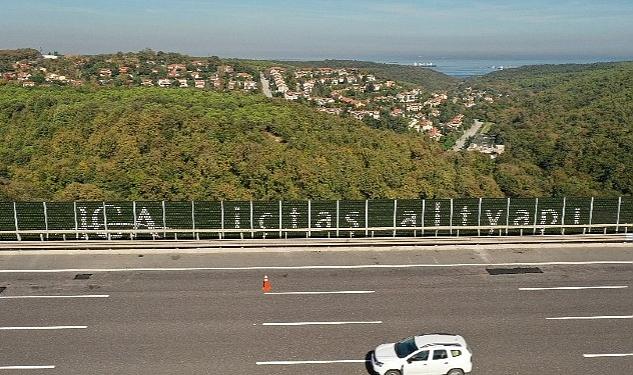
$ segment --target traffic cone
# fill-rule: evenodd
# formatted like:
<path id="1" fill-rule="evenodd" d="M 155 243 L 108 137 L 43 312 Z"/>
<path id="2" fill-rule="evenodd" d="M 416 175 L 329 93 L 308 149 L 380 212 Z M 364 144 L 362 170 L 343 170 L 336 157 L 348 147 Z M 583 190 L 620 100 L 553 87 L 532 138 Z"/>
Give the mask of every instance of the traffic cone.
<path id="1" fill-rule="evenodd" d="M 264 276 L 264 277 L 262 289 L 264 293 L 267 293 L 271 291 L 272 289 L 272 288 L 271 284 L 267 275 Z"/>

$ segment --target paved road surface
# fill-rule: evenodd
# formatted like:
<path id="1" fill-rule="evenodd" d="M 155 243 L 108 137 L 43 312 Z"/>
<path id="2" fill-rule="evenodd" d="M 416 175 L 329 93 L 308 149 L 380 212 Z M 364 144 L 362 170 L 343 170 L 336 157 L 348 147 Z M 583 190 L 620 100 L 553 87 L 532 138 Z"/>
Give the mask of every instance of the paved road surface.
<path id="1" fill-rule="evenodd" d="M 273 96 L 272 93 L 270 89 L 269 82 L 265 77 L 261 71 L 260 73 L 260 78 L 262 89 L 262 93 L 263 91 L 264 95 L 270 98 L 274 97 Z"/>
<path id="2" fill-rule="evenodd" d="M 303 253 L 195 255 L 197 254 L 48 256 L 0 255 L 0 303 L 0 373 L 49 374 L 301 374 L 368 375 L 363 362 L 367 353 L 380 343 L 424 332 L 454 332 L 464 335 L 474 351 L 474 374 L 631 374 L 633 357 L 584 358 L 586 354 L 633 354 L 633 248 L 625 246 L 592 248 L 493 249 L 434 251 Z M 516 267 L 491 265 L 511 262 L 522 263 L 541 262 L 542 273 L 491 276 L 485 268 Z M 264 273 L 271 277 L 274 292 L 365 292 L 360 294 L 263 294 L 260 288 Z M 77 271 L 33 273 L 42 269 L 56 270 L 70 268 L 99 269 L 88 280 L 74 280 Z M 331 361 L 356 359 L 356 363 L 273 365 L 271 361 Z M 612 287 L 608 289 L 521 290 L 521 288 Z M 6 366 L 56 366 L 48 369 L 2 370 Z M 71 296 L 92 295 L 88 298 L 9 298 L 5 297 Z M 16 327 L 51 327 L 47 330 L 20 329 Z M 319 322 L 348 324 L 287 325 Z M 333 268 L 316 268 L 312 265 L 337 265 Z M 377 268 L 352 268 L 361 264 Z M 203 270 L 193 270 L 189 267 L 207 267 Z M 160 269 L 178 267 L 180 271 Z M 261 268 L 276 265 L 286 268 Z M 568 261 L 586 263 L 564 264 Z"/>
<path id="3" fill-rule="evenodd" d="M 452 151 L 457 151 L 462 150 L 468 138 L 469 138 L 475 135 L 479 130 L 483 124 L 484 123 L 478 120 L 474 120 L 473 124 L 469 129 L 465 131 L 463 135 L 458 139 L 453 147 Z"/>

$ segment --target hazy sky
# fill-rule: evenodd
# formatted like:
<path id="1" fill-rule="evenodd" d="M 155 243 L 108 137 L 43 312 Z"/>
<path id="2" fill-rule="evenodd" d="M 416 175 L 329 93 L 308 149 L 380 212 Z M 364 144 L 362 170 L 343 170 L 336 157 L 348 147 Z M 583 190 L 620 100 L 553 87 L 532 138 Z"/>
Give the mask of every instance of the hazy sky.
<path id="1" fill-rule="evenodd" d="M 146 48 L 205 56 L 268 58 L 354 58 L 390 56 L 425 56 L 432 57 L 455 56 L 479 57 L 492 56 L 518 57 L 541 56 L 633 56 L 633 0 L 576 1 L 568 0 L 491 0 L 487 1 L 445 0 L 242 0 L 223 1 L 203 0 L 34 0 L 8 1 L 0 2 L 0 48 L 32 47 L 49 51 L 90 54 L 123 51 L 135 51 Z"/>

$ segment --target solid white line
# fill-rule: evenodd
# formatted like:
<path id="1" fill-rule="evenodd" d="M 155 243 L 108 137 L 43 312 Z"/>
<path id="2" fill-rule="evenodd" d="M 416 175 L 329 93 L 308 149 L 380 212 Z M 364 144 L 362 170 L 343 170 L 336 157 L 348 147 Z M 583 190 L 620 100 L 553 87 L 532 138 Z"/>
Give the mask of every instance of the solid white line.
<path id="1" fill-rule="evenodd" d="M 324 265 L 302 266 L 262 266 L 240 267 L 197 267 L 151 268 L 95 268 L 73 269 L 24 269 L 0 270 L 0 273 L 61 273 L 84 272 L 142 272 L 161 271 L 165 272 L 184 271 L 232 271 L 255 270 L 308 270 L 331 269 L 385 269 L 394 268 L 398 269 L 415 268 L 440 268 L 473 267 L 508 266 L 541 266 L 556 265 L 560 266 L 569 265 L 633 265 L 633 261 L 579 261 L 577 262 L 537 262 L 515 263 L 469 263 L 447 264 L 392 264 L 378 265 L 374 264 L 360 265 Z"/>
<path id="2" fill-rule="evenodd" d="M 317 291 L 313 291 L 311 292 L 272 292 L 266 293 L 264 294 L 273 295 L 310 295 L 331 294 L 364 294 L 375 293 L 375 291 L 329 291 L 321 292 Z"/>
<path id="3" fill-rule="evenodd" d="M 56 367 L 54 366 L 0 366 L 0 370 L 20 370 L 49 369 L 53 369 Z"/>
<path id="4" fill-rule="evenodd" d="M 323 364 L 346 363 L 363 363 L 368 362 L 365 360 L 334 360 L 330 361 L 278 361 L 260 362 L 256 362 L 256 365 L 290 365 L 311 364 Z"/>
<path id="5" fill-rule="evenodd" d="M 317 325 L 336 325 L 359 324 L 382 324 L 382 321 L 351 321 L 349 322 L 294 322 L 286 323 L 276 322 L 266 323 L 262 323 L 262 326 L 294 326 Z"/>
<path id="6" fill-rule="evenodd" d="M 66 298 L 70 299 L 71 298 L 109 298 L 109 295 L 65 295 L 67 296 L 61 295 L 26 295 L 22 296 L 0 296 L 0 299 L 49 299 Z"/>
<path id="7" fill-rule="evenodd" d="M 604 319 L 633 319 L 633 315 L 631 316 L 597 316 L 575 317 L 561 317 L 545 318 L 548 320 L 583 320 Z"/>
<path id="8" fill-rule="evenodd" d="M 633 356 L 633 353 L 628 353 L 624 354 L 583 354 L 583 357 L 588 358 L 608 357 L 624 357 Z"/>
<path id="9" fill-rule="evenodd" d="M 36 327 L 0 327 L 0 330 L 54 330 L 75 329 L 85 329 L 88 327 L 86 326 L 40 326 Z"/>
<path id="10" fill-rule="evenodd" d="M 530 291 L 553 290 L 574 290 L 597 289 L 624 289 L 629 287 L 627 286 L 593 286 L 591 287 L 548 287 L 540 288 L 536 287 L 532 288 L 519 288 L 519 290 L 526 291 Z"/>

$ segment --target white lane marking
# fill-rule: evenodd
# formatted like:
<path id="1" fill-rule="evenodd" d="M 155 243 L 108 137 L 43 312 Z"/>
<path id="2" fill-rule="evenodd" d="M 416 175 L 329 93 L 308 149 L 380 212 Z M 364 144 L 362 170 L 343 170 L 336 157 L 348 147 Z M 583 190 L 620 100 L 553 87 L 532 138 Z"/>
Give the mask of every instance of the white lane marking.
<path id="1" fill-rule="evenodd" d="M 85 329 L 88 327 L 86 326 L 36 326 L 38 327 L 32 326 L 34 327 L 0 327 L 0 330 L 55 330 L 76 329 Z"/>
<path id="2" fill-rule="evenodd" d="M 360 324 L 382 324 L 382 321 L 349 321 L 347 322 L 284 322 L 276 322 L 262 323 L 262 326 L 296 326 L 317 325 L 337 325 Z"/>
<path id="3" fill-rule="evenodd" d="M 624 289 L 629 287 L 627 286 L 591 286 L 589 287 L 545 287 L 541 288 L 537 287 L 531 288 L 532 287 L 524 288 L 519 288 L 519 290 L 526 291 L 530 291 L 553 290 L 575 290 L 598 289 Z"/>
<path id="4" fill-rule="evenodd" d="M 610 357 L 626 357 L 633 356 L 633 353 L 625 353 L 621 354 L 583 354 L 583 357 L 588 358 Z"/>
<path id="5" fill-rule="evenodd" d="M 291 365 L 312 364 L 323 364 L 346 363 L 366 363 L 368 360 L 332 360 L 330 361 L 278 361 L 260 362 L 256 362 L 256 365 Z"/>
<path id="6" fill-rule="evenodd" d="M 26 370 L 45 369 L 53 369 L 56 367 L 54 366 L 49 365 L 47 366 L 0 366 L 0 370 Z"/>
<path id="7" fill-rule="evenodd" d="M 633 315 L 629 315 L 631 316 L 595 316 L 573 317 L 559 317 L 545 318 L 548 320 L 583 320 L 604 319 L 633 319 Z"/>
<path id="8" fill-rule="evenodd" d="M 364 294 L 375 293 L 375 291 L 309 291 L 305 292 L 272 292 L 266 293 L 264 294 L 271 295 L 310 295 L 333 294 Z"/>
<path id="9" fill-rule="evenodd" d="M 0 274 L 9 273 L 61 273 L 84 272 L 142 272 L 161 271 L 165 272 L 184 271 L 234 271 L 257 270 L 309 270 L 332 269 L 383 269 L 394 268 L 398 269 L 409 268 L 440 268 L 473 267 L 508 266 L 541 266 L 556 265 L 560 266 L 569 265 L 633 265 L 633 261 L 580 261 L 576 262 L 536 262 L 514 263 L 469 263 L 447 264 L 392 264 L 378 265 L 374 264 L 362 265 L 324 265 L 302 266 L 262 266 L 240 267 L 197 267 L 151 268 L 113 268 L 55 269 L 8 269 L 0 270 Z"/>
<path id="10" fill-rule="evenodd" d="M 0 296 L 0 299 L 54 299 L 61 298 L 65 299 L 76 298 L 109 298 L 109 295 L 24 295 L 22 296 Z"/>

